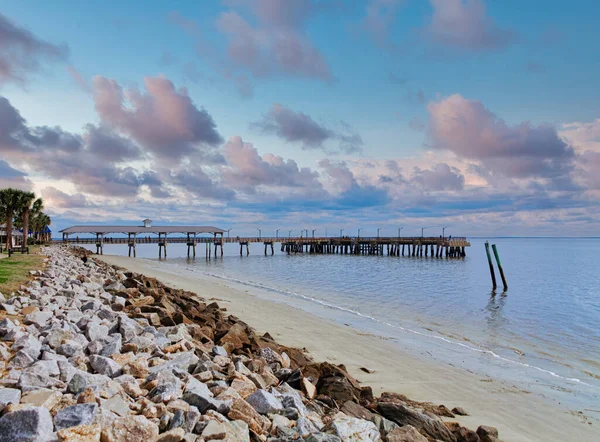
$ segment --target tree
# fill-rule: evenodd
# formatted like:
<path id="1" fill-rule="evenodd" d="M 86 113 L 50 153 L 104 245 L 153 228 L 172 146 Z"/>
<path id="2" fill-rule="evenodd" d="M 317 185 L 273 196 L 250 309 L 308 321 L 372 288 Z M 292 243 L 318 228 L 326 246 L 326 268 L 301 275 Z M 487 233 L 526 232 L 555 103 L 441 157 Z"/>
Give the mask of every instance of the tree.
<path id="1" fill-rule="evenodd" d="M 31 218 L 31 228 L 34 233 L 34 237 L 39 241 L 44 242 L 49 240 L 47 229 L 51 223 L 50 217 L 43 212 L 40 212 Z"/>
<path id="2" fill-rule="evenodd" d="M 15 215 L 19 210 L 23 201 L 22 199 L 25 192 L 17 189 L 8 188 L 0 190 L 0 213 L 2 214 L 1 218 L 5 219 L 6 225 L 6 248 L 12 248 L 12 241 L 13 219 Z"/>
<path id="3" fill-rule="evenodd" d="M 41 198 L 36 198 L 34 192 L 23 192 L 19 203 L 18 216 L 21 220 L 21 226 L 23 230 L 23 245 L 26 245 L 29 231 L 29 224 L 30 216 L 35 216 L 43 210 L 43 202 Z"/>

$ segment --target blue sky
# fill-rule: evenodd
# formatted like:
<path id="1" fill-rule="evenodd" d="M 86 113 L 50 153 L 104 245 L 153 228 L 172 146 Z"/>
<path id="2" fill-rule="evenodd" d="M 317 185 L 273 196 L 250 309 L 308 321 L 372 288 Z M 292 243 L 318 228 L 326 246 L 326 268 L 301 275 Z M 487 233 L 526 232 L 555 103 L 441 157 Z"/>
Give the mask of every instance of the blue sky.
<path id="1" fill-rule="evenodd" d="M 594 20 L 600 8 L 594 1 L 546 2 L 471 0 L 369 0 L 353 2 L 296 0 L 228 0 L 174 3 L 133 1 L 107 7 L 105 2 L 14 2 L 3 5 L 2 35 L 8 41 L 0 54 L 18 75 L 0 74 L 0 93 L 26 121 L 26 128 L 0 128 L 21 144 L 0 146 L 0 158 L 15 171 L 0 184 L 29 186 L 43 195 L 57 225 L 118 217 L 132 222 L 148 215 L 161 216 L 160 207 L 170 207 L 175 217 L 231 223 L 233 219 L 248 219 L 235 227 L 252 230 L 253 223 L 279 223 L 276 227 L 293 227 L 297 214 L 310 213 L 313 224 L 357 223 L 390 226 L 423 224 L 423 216 L 454 224 L 465 234 L 555 234 L 557 216 L 578 235 L 597 235 L 599 146 L 600 58 L 595 47 L 599 36 Z M 64 148 L 44 140 L 30 147 L 31 135 L 44 126 L 57 127 L 79 139 L 77 154 L 90 161 L 108 161 L 106 175 L 69 177 L 67 160 L 49 172 L 45 155 Z M 120 138 L 114 154 L 127 142 L 137 145 L 138 156 L 109 156 L 103 146 L 91 147 L 90 124 Z M 127 182 L 112 194 L 97 183 L 117 176 Z M 203 111 L 215 122 L 214 132 L 193 119 Z M 173 112 L 183 123 L 168 117 L 156 124 L 166 132 L 152 131 L 153 119 Z M 151 93 L 146 78 L 163 79 L 173 86 L 155 84 L 161 92 Z M 117 90 L 124 91 L 120 105 L 103 101 Z M 135 90 L 145 98 L 136 105 L 128 99 L 127 90 Z M 102 78 L 117 85 L 98 90 Z M 180 202 L 192 199 L 193 209 Z M 192 107 L 179 101 L 187 97 Z"/>

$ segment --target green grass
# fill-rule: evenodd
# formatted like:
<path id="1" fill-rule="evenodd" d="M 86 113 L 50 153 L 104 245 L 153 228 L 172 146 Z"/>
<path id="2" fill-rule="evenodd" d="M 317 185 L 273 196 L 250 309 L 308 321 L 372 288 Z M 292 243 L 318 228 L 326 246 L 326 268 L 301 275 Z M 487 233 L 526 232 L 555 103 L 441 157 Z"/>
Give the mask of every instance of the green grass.
<path id="1" fill-rule="evenodd" d="M 42 268 L 44 256 L 39 254 L 39 246 L 30 246 L 30 255 L 24 254 L 16 253 L 11 256 L 0 259 L 0 292 L 5 295 L 9 295 L 20 288 L 20 286 L 28 281 L 31 277 L 29 273 L 30 270 L 38 270 Z"/>

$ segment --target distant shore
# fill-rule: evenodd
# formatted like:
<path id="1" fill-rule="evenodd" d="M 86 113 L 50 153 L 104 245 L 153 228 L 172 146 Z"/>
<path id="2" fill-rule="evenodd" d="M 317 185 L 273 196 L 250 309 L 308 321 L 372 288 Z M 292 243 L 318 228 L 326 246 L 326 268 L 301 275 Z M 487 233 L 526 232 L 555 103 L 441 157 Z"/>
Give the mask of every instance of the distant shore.
<path id="1" fill-rule="evenodd" d="M 149 260 L 105 255 L 100 258 L 106 262 L 158 279 L 169 286 L 197 292 L 202 296 L 215 299 L 231 313 L 262 332 L 268 332 L 283 345 L 305 348 L 317 359 L 345 365 L 350 373 L 366 385 L 370 385 L 376 395 L 384 391 L 392 391 L 404 394 L 415 400 L 426 401 L 464 408 L 471 415 L 455 419 L 469 428 L 483 423 L 497 427 L 500 431 L 501 439 L 507 441 L 558 440 L 572 440 L 587 441 L 597 440 L 597 428 L 578 416 L 569 413 L 538 397 L 522 392 L 503 382 L 486 379 L 435 361 L 416 358 L 384 339 L 318 317 L 293 307 L 257 296 L 253 291 L 239 289 L 212 278 L 180 268 L 168 267 Z M 360 367 L 369 368 L 373 373 L 365 373 Z"/>

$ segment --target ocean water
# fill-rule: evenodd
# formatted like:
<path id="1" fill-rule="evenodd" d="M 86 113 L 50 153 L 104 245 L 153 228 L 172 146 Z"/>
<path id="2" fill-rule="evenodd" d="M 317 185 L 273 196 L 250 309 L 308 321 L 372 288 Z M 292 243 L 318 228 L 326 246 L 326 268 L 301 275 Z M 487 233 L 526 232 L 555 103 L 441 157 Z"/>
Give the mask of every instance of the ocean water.
<path id="1" fill-rule="evenodd" d="M 519 391 L 539 394 L 572 410 L 583 409 L 594 418 L 600 400 L 600 239 L 578 238 L 491 238 L 489 242 L 497 244 L 509 286 L 505 293 L 501 288 L 493 292 L 484 245 L 485 239 L 472 239 L 465 259 L 446 259 L 376 256 L 285 254 L 276 249 L 274 256 L 265 256 L 262 244 L 251 245 L 250 256 L 239 257 L 239 245 L 226 244 L 224 257 L 205 261 L 203 245 L 199 247 L 199 258 L 192 260 L 185 259 L 185 244 L 169 244 L 169 259 L 159 262 L 167 268 L 183 268 L 224 281 L 277 295 L 277 300 L 391 339 L 404 349 L 475 373 L 484 379 L 498 379 Z M 157 260 L 157 245 L 138 245 L 138 256 Z M 125 245 L 104 246 L 106 254 L 126 254 Z"/>

